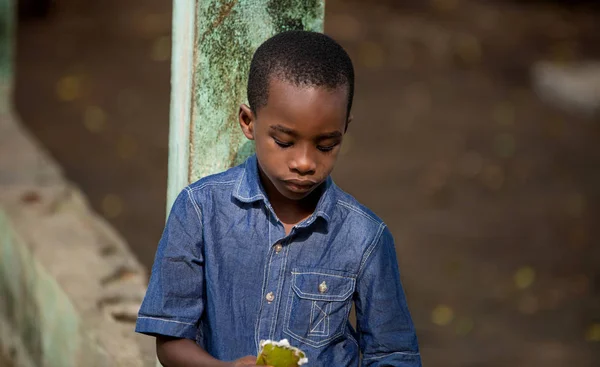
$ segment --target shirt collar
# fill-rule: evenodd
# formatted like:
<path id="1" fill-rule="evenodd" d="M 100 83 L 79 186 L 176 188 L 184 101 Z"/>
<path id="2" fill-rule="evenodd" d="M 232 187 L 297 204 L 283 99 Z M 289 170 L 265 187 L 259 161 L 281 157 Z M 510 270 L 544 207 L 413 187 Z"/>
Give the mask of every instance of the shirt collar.
<path id="1" fill-rule="evenodd" d="M 242 202 L 246 203 L 250 203 L 258 201 L 263 201 L 268 208 L 273 211 L 265 191 L 260 181 L 258 166 L 256 155 L 252 155 L 244 163 L 243 171 L 236 184 L 233 193 L 233 197 Z M 314 222 L 318 216 L 328 222 L 332 219 L 332 213 L 336 203 L 336 195 L 337 187 L 330 176 L 322 184 L 321 189 L 322 193 L 314 212 L 313 215 L 297 226 L 304 227 L 308 226 Z"/>

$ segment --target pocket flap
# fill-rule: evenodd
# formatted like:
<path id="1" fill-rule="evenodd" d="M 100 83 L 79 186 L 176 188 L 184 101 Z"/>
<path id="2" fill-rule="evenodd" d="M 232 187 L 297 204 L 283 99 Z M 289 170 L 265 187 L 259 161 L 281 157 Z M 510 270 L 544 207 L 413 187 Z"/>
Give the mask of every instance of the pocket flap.
<path id="1" fill-rule="evenodd" d="M 355 278 L 347 275 L 342 275 L 338 272 L 318 270 L 299 270 L 295 269 L 292 273 L 293 277 L 293 282 L 292 286 L 295 292 L 300 298 L 324 301 L 344 301 L 353 293 L 355 286 Z"/>

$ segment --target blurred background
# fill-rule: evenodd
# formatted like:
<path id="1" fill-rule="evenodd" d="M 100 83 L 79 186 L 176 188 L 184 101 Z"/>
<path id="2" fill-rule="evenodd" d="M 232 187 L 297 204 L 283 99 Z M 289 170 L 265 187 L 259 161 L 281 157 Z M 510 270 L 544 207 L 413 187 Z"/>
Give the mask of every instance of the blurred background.
<path id="1" fill-rule="evenodd" d="M 383 217 L 395 235 L 403 280 L 426 366 L 600 366 L 600 190 L 600 66 L 593 60 L 600 60 L 600 12 L 594 1 L 408 0 L 327 0 L 326 31 L 343 45 L 354 59 L 357 78 L 354 116 L 334 178 L 338 184 Z M 168 140 L 171 10 L 171 0 L 27 0 L 20 0 L 17 44 L 16 107 L 25 124 L 62 166 L 68 178 L 81 187 L 96 210 L 101 213 L 122 233 L 138 258 L 149 270 L 165 220 Z"/>

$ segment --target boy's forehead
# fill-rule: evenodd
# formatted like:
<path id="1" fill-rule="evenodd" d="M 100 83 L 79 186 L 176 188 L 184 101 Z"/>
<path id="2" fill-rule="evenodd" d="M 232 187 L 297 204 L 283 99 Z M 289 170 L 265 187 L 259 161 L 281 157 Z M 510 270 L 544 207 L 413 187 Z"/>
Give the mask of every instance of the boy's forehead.
<path id="1" fill-rule="evenodd" d="M 300 84 L 294 83 L 285 79 L 276 78 L 272 78 L 269 83 L 267 106 L 274 107 L 300 108 L 305 107 L 330 109 L 331 107 L 340 108 L 345 111 L 347 106 L 347 86 L 341 86 L 332 88 L 327 86 Z"/>
<path id="2" fill-rule="evenodd" d="M 262 114 L 270 129 L 274 129 L 284 133 L 290 133 L 284 130 L 293 130 L 297 134 L 315 136 L 332 133 L 338 131 L 343 133 L 347 119 L 347 98 L 346 91 L 342 88 L 331 89 L 326 87 L 296 85 L 290 82 L 273 80 L 271 84 L 267 103 L 258 115 Z"/>

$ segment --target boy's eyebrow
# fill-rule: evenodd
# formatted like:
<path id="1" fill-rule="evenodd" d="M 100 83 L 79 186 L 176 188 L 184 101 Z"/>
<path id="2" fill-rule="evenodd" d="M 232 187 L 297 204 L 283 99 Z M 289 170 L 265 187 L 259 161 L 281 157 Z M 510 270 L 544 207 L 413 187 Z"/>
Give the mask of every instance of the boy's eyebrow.
<path id="1" fill-rule="evenodd" d="M 281 125 L 271 125 L 270 128 L 271 130 L 275 130 L 295 137 L 297 136 L 297 133 L 293 130 L 288 128 Z"/>
<path id="2" fill-rule="evenodd" d="M 343 134 L 339 131 L 334 131 L 332 132 L 321 134 L 317 137 L 317 140 L 322 140 L 329 139 L 338 138 L 342 137 Z"/>
<path id="3" fill-rule="evenodd" d="M 298 135 L 294 130 L 278 124 L 279 125 L 271 125 L 270 128 L 271 130 L 275 130 L 294 137 L 297 137 Z M 323 140 L 342 137 L 340 136 L 344 135 L 339 131 L 334 131 L 332 132 L 324 133 L 317 136 L 316 140 Z"/>

